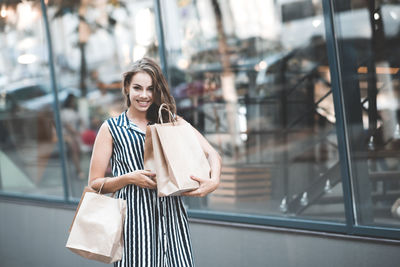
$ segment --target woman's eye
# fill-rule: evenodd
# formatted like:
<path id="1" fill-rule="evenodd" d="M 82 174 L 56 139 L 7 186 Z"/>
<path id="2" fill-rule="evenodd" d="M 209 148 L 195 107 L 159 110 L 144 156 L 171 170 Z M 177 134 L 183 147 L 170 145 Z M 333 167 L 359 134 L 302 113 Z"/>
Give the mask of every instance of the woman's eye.
<path id="1" fill-rule="evenodd" d="M 136 87 L 138 86 L 132 88 L 135 90 L 140 90 L 140 87 Z"/>
<path id="2" fill-rule="evenodd" d="M 155 89 L 153 87 L 149 87 L 148 90 L 153 91 Z"/>

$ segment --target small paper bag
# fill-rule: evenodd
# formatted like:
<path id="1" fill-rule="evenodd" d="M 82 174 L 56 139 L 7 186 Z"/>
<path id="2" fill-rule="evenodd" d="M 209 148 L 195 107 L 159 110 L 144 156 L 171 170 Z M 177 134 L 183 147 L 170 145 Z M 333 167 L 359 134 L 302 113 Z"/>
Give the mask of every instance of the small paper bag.
<path id="1" fill-rule="evenodd" d="M 123 230 L 126 213 L 126 200 L 121 199 L 117 199 L 97 193 L 86 190 L 80 203 L 70 230 L 70 234 L 66 246 L 68 248 L 75 253 L 86 258 L 99 261 L 106 263 L 111 263 L 121 259 L 123 250 Z"/>

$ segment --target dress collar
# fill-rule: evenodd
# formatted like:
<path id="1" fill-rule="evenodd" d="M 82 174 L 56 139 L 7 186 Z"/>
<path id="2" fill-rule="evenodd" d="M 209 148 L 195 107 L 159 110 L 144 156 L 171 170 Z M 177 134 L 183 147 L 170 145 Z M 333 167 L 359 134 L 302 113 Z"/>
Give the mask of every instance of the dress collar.
<path id="1" fill-rule="evenodd" d="M 121 114 L 120 114 L 117 120 L 117 126 L 121 127 L 130 128 L 140 133 L 145 134 L 145 132 L 136 125 L 136 124 L 129 120 L 126 113 L 128 111 L 125 111 Z"/>

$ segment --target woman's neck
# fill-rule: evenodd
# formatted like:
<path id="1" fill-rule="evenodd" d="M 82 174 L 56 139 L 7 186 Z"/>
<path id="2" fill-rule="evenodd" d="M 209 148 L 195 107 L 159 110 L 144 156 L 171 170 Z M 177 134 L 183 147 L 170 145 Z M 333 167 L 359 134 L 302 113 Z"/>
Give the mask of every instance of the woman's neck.
<path id="1" fill-rule="evenodd" d="M 137 110 L 130 108 L 128 108 L 127 113 L 128 119 L 131 120 L 132 120 L 138 123 L 143 122 L 143 123 L 147 123 L 146 112 L 138 112 Z"/>

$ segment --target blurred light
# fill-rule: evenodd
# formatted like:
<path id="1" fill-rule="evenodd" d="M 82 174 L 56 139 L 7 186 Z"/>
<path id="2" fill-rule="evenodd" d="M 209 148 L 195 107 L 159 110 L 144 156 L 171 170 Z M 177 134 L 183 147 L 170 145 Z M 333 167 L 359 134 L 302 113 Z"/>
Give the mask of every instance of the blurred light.
<path id="1" fill-rule="evenodd" d="M 182 58 L 178 60 L 177 64 L 180 69 L 187 69 L 189 65 L 189 61 L 186 59 Z"/>
<path id="2" fill-rule="evenodd" d="M 122 53 L 124 61 L 125 64 L 129 64 L 130 62 L 130 48 L 128 44 L 124 43 L 123 45 L 122 43 Z"/>
<path id="3" fill-rule="evenodd" d="M 376 73 L 379 74 L 391 74 L 393 75 L 398 73 L 399 69 L 400 68 L 396 68 L 380 67 L 376 67 Z"/>
<path id="4" fill-rule="evenodd" d="M 18 29 L 25 29 L 30 27 L 34 24 L 34 20 L 38 18 L 39 17 L 39 13 L 37 9 L 32 9 L 31 3 L 26 1 L 21 2 L 23 3 L 18 4 L 17 8 L 18 18 Z"/>
<path id="5" fill-rule="evenodd" d="M 380 16 L 378 13 L 374 13 L 374 18 L 375 20 L 379 20 Z"/>
<path id="6" fill-rule="evenodd" d="M 143 58 L 147 51 L 148 50 L 144 47 L 139 45 L 136 45 L 133 50 L 133 61 L 136 61 L 142 58 Z"/>
<path id="7" fill-rule="evenodd" d="M 399 19 L 398 18 L 397 14 L 393 11 L 390 11 L 390 13 L 391 17 L 395 20 Z"/>
<path id="8" fill-rule="evenodd" d="M 315 28 L 319 27 L 321 24 L 322 23 L 320 19 L 314 19 L 312 22 L 312 24 L 314 27 Z"/>
<path id="9" fill-rule="evenodd" d="M 260 70 L 263 70 L 267 68 L 267 64 L 264 60 L 260 62 L 259 63 L 258 65 Z"/>
<path id="10" fill-rule="evenodd" d="M 26 50 L 32 48 L 35 44 L 36 43 L 35 39 L 31 37 L 28 37 L 24 39 L 18 43 L 17 48 L 20 50 Z"/>
<path id="11" fill-rule="evenodd" d="M 178 1 L 178 6 L 181 8 L 186 6 L 190 4 L 192 2 L 189 0 L 178 0 L 177 3 Z"/>
<path id="12" fill-rule="evenodd" d="M 30 64 L 34 63 L 37 59 L 37 56 L 32 54 L 25 54 L 18 57 L 18 63 L 23 64 Z"/>
<path id="13" fill-rule="evenodd" d="M 400 69 L 400 68 L 396 68 L 382 67 L 376 67 L 376 74 L 388 74 L 393 75 L 398 73 Z M 368 73 L 368 68 L 364 66 L 358 68 L 358 73 L 364 74 Z"/>
<path id="14" fill-rule="evenodd" d="M 359 67 L 358 69 L 358 73 L 367 73 L 368 71 L 367 67 Z"/>
<path id="15" fill-rule="evenodd" d="M 3 19 L 4 18 L 7 16 L 7 10 L 5 5 L 2 5 L 0 13 L 0 15 Z"/>
<path id="16" fill-rule="evenodd" d="M 147 8 L 140 10 L 136 15 L 135 20 L 136 26 L 137 24 L 136 31 L 136 35 L 135 33 L 136 41 L 137 43 L 144 46 L 147 46 L 151 44 L 153 39 L 153 29 L 152 27 L 154 23 L 153 19 L 152 14 L 149 8 Z"/>

